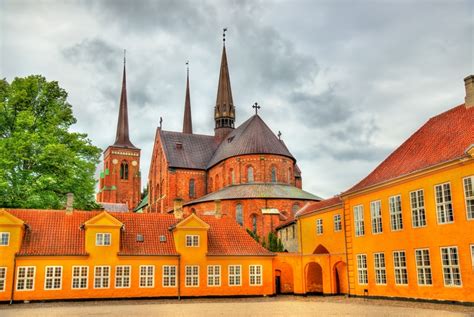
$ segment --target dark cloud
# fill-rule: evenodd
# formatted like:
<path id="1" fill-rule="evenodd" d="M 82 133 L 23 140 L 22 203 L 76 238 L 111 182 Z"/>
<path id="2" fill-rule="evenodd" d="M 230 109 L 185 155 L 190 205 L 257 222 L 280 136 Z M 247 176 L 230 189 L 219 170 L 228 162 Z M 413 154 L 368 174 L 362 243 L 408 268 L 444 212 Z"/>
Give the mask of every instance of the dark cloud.
<path id="1" fill-rule="evenodd" d="M 121 49 L 99 38 L 94 38 L 92 39 L 85 39 L 78 43 L 63 49 L 61 52 L 63 57 L 68 61 L 74 64 L 81 65 L 88 64 L 92 64 L 97 67 L 96 71 L 104 72 L 110 72 L 118 67 L 119 63 L 117 56 Z"/>

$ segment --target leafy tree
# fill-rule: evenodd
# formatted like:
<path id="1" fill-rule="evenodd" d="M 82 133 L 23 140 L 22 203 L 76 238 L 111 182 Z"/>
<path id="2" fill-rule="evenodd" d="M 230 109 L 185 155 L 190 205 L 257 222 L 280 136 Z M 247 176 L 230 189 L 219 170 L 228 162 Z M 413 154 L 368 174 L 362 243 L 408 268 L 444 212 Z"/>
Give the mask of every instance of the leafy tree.
<path id="1" fill-rule="evenodd" d="M 282 252 L 284 251 L 284 247 L 282 242 L 275 233 L 271 232 L 268 235 L 267 239 L 263 238 L 262 240 L 261 237 L 257 235 L 257 233 L 252 231 L 247 228 L 247 233 L 256 241 L 262 245 L 262 246 L 270 251 L 275 252 Z"/>
<path id="2" fill-rule="evenodd" d="M 54 81 L 48 82 L 43 76 L 34 75 L 23 78 L 15 78 L 10 84 L 4 79 L 0 81 L 0 207 L 35 208 L 48 208 L 59 209 L 64 207 L 67 192 L 73 192 L 75 197 L 74 208 L 91 209 L 98 207 L 94 199 L 95 183 L 94 174 L 96 165 L 99 161 L 101 150 L 92 145 L 86 134 L 70 132 L 69 128 L 77 121 L 72 112 L 72 107 L 67 101 L 67 92 Z"/>

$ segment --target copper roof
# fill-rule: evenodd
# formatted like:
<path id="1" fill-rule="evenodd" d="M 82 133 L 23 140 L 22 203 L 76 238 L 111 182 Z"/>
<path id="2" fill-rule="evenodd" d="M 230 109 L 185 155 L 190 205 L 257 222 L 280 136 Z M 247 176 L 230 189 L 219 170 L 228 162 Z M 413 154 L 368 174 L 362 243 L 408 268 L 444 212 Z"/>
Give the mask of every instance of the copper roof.
<path id="1" fill-rule="evenodd" d="M 322 199 L 321 198 L 291 185 L 278 183 L 250 183 L 248 184 L 242 184 L 229 186 L 217 191 L 201 197 L 195 200 L 187 202 L 183 205 L 189 205 L 209 201 L 231 199 L 267 198 L 270 199 L 284 199 L 307 200 L 313 200 L 317 201 Z"/>
<path id="2" fill-rule="evenodd" d="M 224 45 L 222 53 L 220 70 L 216 102 L 216 106 L 215 117 L 230 117 L 235 118 L 235 111 L 232 94 L 229 72 L 225 46 Z"/>
<path id="3" fill-rule="evenodd" d="M 256 114 L 243 123 L 236 129 L 231 132 L 221 143 L 214 154 L 212 158 L 207 165 L 208 169 L 221 161 L 234 156 L 249 154 L 275 154 L 289 157 L 294 161 L 296 161 L 285 145 L 271 130 L 260 117 L 260 116 Z"/>

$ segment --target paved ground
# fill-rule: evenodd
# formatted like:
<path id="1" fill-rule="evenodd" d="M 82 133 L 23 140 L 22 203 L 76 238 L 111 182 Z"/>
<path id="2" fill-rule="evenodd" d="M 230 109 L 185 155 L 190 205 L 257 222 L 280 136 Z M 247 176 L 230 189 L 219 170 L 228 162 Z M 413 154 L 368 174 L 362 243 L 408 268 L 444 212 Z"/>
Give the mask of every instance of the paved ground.
<path id="1" fill-rule="evenodd" d="M 6 317 L 13 316 L 17 317 L 56 316 L 128 316 L 206 316 L 281 316 L 397 316 L 474 316 L 474 307 L 455 305 L 410 302 L 386 300 L 368 300 L 340 297 L 319 297 L 279 296 L 278 297 L 256 298 L 186 299 L 180 301 L 159 299 L 155 300 L 121 300 L 66 302 L 52 302 L 6 305 L 8 304 L 0 304 L 0 317 Z"/>

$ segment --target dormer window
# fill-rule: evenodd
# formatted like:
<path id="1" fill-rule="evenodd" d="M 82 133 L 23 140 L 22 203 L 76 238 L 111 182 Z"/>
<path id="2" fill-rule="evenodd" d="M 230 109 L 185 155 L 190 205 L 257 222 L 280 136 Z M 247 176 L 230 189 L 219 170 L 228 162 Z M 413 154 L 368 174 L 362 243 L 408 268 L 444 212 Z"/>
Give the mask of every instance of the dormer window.
<path id="1" fill-rule="evenodd" d="M 8 232 L 1 232 L 0 235 L 0 246 L 8 246 L 9 244 L 10 233 Z"/>
<path id="2" fill-rule="evenodd" d="M 96 233 L 96 246 L 110 246 L 111 244 L 111 234 L 109 233 Z"/>
<path id="3" fill-rule="evenodd" d="M 197 235 L 186 235 L 186 247 L 198 247 L 199 245 L 199 236 Z"/>

